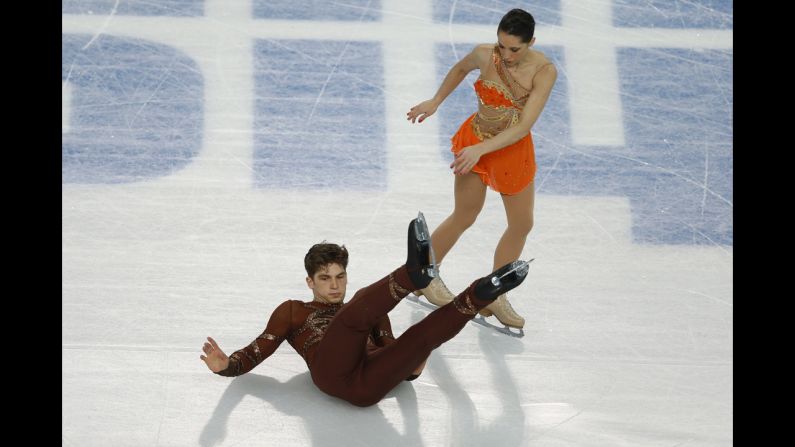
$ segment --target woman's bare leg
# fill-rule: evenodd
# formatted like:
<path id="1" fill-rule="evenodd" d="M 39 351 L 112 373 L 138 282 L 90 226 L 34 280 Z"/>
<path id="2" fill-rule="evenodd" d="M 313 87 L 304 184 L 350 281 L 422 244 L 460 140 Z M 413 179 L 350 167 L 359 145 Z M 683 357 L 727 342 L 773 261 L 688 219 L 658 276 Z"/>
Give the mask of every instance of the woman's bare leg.
<path id="1" fill-rule="evenodd" d="M 508 225 L 495 250 L 493 272 L 501 266 L 519 259 L 523 250 L 527 237 L 533 226 L 534 190 L 534 184 L 530 183 L 526 188 L 516 195 L 501 195 L 505 209 Z M 523 328 L 526 320 L 515 311 L 504 294 L 480 312 L 483 316 L 493 315 L 504 325 L 516 328 Z"/>
<path id="2" fill-rule="evenodd" d="M 433 249 L 436 257 L 437 263 L 441 263 L 444 258 L 464 232 L 474 223 L 483 207 L 486 195 L 486 186 L 477 174 L 469 173 L 464 175 L 456 176 L 454 188 L 455 203 L 453 213 L 446 218 L 434 231 L 431 236 Z"/>
<path id="3" fill-rule="evenodd" d="M 521 255 L 528 235 L 533 228 L 534 190 L 534 183 L 530 183 L 526 188 L 516 195 L 501 195 L 506 214 L 508 225 L 495 250 L 493 270 L 518 259 Z"/>

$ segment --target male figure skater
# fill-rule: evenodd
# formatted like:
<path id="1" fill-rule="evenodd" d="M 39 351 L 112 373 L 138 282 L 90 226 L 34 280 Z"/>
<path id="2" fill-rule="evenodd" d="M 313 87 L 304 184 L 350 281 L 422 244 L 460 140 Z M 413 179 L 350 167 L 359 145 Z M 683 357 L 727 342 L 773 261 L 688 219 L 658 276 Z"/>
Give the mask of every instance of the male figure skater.
<path id="1" fill-rule="evenodd" d="M 406 263 L 374 283 L 357 291 L 349 303 L 344 303 L 347 281 L 346 272 L 348 253 L 344 246 L 324 243 L 314 245 L 305 256 L 306 281 L 313 294 L 313 301 L 287 300 L 274 310 L 264 331 L 247 346 L 227 356 L 210 336 L 200 357 L 212 372 L 225 376 L 237 376 L 248 372 L 271 355 L 285 339 L 305 360 L 315 385 L 324 392 L 358 406 L 364 407 L 376 404 L 392 389 L 404 380 L 412 380 L 420 374 L 431 351 L 458 334 L 468 321 L 500 295 L 518 286 L 526 277 L 528 266 L 525 261 L 515 261 L 482 278 L 476 280 L 451 302 L 437 309 L 405 331 L 400 337 L 394 339 L 387 314 L 411 291 L 425 288 L 438 273 L 427 225 L 423 215 L 419 214 L 408 226 L 408 251 Z"/>

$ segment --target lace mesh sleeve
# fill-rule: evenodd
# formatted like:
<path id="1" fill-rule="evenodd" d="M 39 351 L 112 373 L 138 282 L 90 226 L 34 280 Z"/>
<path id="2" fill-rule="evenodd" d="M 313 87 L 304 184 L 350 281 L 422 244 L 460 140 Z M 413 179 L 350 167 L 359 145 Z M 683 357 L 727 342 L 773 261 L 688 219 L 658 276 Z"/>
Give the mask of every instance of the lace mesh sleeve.
<path id="1" fill-rule="evenodd" d="M 218 375 L 230 377 L 238 376 L 247 373 L 275 352 L 278 347 L 290 332 L 291 316 L 291 301 L 286 301 L 277 307 L 272 314 L 264 331 L 247 346 L 232 353 L 229 357 L 230 362 L 228 367 L 224 370 L 217 372 Z"/>

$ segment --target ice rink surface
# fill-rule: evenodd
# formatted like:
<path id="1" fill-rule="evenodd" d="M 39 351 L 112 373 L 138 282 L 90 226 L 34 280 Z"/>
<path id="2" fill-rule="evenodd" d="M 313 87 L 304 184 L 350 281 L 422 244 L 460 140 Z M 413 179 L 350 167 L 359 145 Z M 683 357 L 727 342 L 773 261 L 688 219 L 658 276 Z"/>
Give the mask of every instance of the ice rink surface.
<path id="1" fill-rule="evenodd" d="M 195 0 L 145 1 L 62 0 L 63 143 L 62 148 L 62 445 L 75 446 L 725 446 L 733 444 L 733 157 L 733 2 L 704 0 L 378 1 Z M 408 108 L 432 96 L 449 68 L 476 44 L 495 42 L 498 19 L 513 6 L 529 10 L 537 20 L 535 46 L 556 64 L 559 77 L 545 110 L 533 129 L 537 158 L 535 224 L 521 257 L 534 258 L 527 281 L 510 295 L 514 308 L 527 319 L 524 338 L 512 338 L 472 324 L 433 353 L 421 378 L 400 385 L 375 407 L 358 408 L 321 393 L 312 383 L 303 360 L 286 343 L 251 373 L 232 380 L 210 373 L 199 357 L 205 336 L 213 336 L 228 354 L 250 343 L 263 329 L 272 310 L 285 299 L 311 299 L 302 264 L 307 248 L 323 240 L 345 244 L 350 251 L 348 296 L 391 271 L 405 260 L 405 226 L 421 209 L 433 230 L 453 209 L 449 138 L 476 106 L 471 74 L 430 119 L 419 125 L 405 121 Z M 445 259 L 441 274 L 454 293 L 491 270 L 493 251 L 506 223 L 499 195 L 490 190 L 483 213 Z M 422 307 L 404 301 L 389 315 L 397 334 L 428 314 Z"/>

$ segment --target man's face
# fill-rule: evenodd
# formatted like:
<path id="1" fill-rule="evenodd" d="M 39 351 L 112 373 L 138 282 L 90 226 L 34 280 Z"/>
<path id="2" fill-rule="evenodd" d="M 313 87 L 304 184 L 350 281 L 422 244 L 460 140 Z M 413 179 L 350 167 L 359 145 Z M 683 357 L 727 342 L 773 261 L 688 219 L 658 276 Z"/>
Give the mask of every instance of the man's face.
<path id="1" fill-rule="evenodd" d="M 347 274 L 345 269 L 339 264 L 333 263 L 322 268 L 311 277 L 306 278 L 308 287 L 313 290 L 314 300 L 327 303 L 339 303 L 343 301 L 345 297 L 347 282 Z"/>

